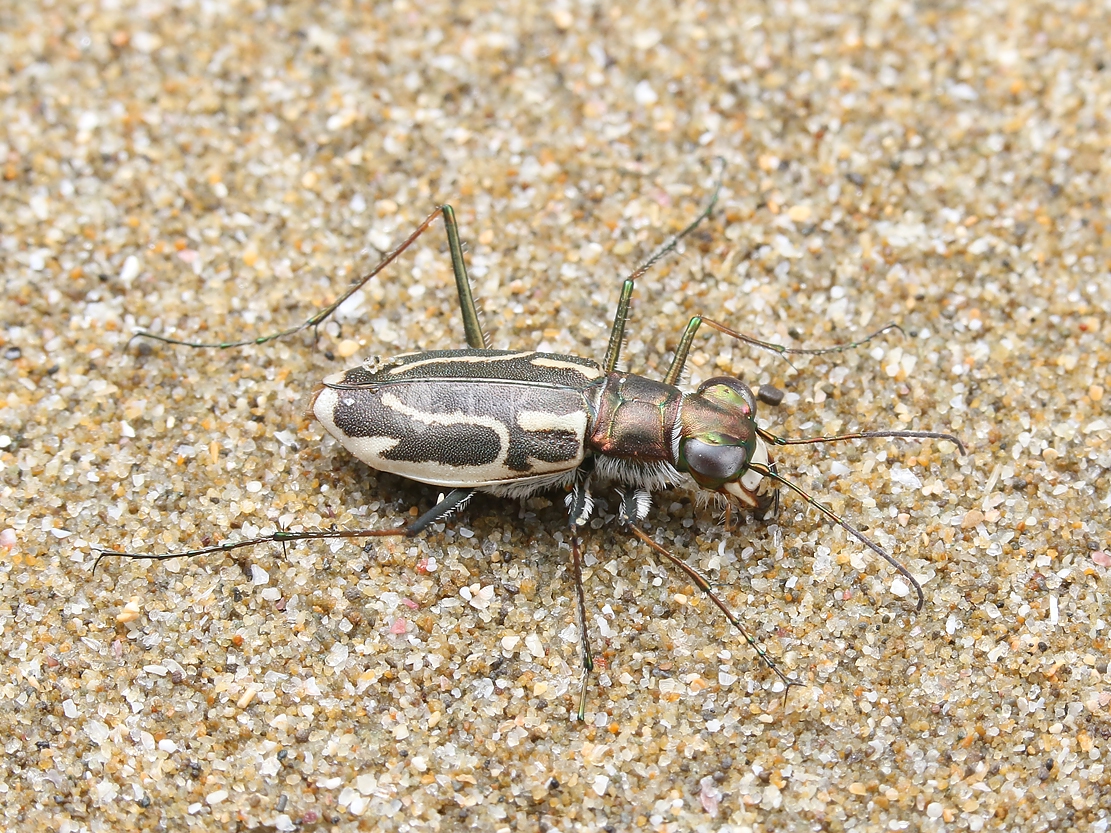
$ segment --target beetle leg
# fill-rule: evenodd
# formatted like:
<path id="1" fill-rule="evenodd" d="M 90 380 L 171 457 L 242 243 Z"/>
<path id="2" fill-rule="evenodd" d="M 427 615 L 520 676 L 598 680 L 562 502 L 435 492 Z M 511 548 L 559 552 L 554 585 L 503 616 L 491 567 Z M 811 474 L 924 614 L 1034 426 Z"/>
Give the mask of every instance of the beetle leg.
<path id="1" fill-rule="evenodd" d="M 329 530 L 314 530 L 299 532 L 289 532 L 281 530 L 271 534 L 238 541 L 228 541 L 206 547 L 191 550 L 156 554 L 137 553 L 106 550 L 94 547 L 98 554 L 92 571 L 94 574 L 99 564 L 104 558 L 113 557 L 154 561 L 193 557 L 211 554 L 223 553 L 267 543 L 280 543 L 284 546 L 288 543 L 308 540 L 369 538 L 374 537 L 407 537 L 409 533 L 409 526 L 390 529 Z"/>
<path id="2" fill-rule="evenodd" d="M 760 520 L 767 522 L 771 522 L 778 518 L 780 510 L 780 490 L 776 487 L 772 492 L 772 498 L 762 512 Z M 778 470 L 775 463 L 771 462 L 768 466 L 774 477 L 778 475 Z"/>
<path id="3" fill-rule="evenodd" d="M 594 500 L 589 491 L 587 480 L 579 480 L 572 485 L 565 500 L 568 511 L 570 523 L 573 531 L 585 525 L 589 519 L 594 507 Z"/>
<path id="4" fill-rule="evenodd" d="M 457 512 L 462 510 L 477 491 L 472 488 L 457 488 L 448 493 L 440 496 L 437 504 L 414 521 L 405 528 L 406 534 L 410 536 L 416 535 L 433 523 L 440 520 L 445 520 Z"/>
<path id="5" fill-rule="evenodd" d="M 587 616 L 584 590 L 582 576 L 582 559 L 578 536 L 573 532 L 571 538 L 572 560 L 572 572 L 576 590 L 582 661 L 583 669 L 577 717 L 582 722 L 585 718 L 586 693 L 589 676 L 593 669 L 593 663 L 587 627 Z"/>
<path id="6" fill-rule="evenodd" d="M 645 489 L 637 488 L 627 492 L 621 489 L 616 490 L 619 497 L 619 503 L 617 519 L 622 526 L 628 526 L 645 518 L 651 507 L 651 493 Z"/>
<path id="7" fill-rule="evenodd" d="M 444 205 L 438 210 L 442 211 L 449 243 L 450 256 L 458 293 L 466 340 L 469 348 L 478 349 L 489 347 L 489 338 L 482 328 L 480 312 L 475 301 L 466 268 L 456 220 L 453 209 L 448 205 Z"/>
<path id="8" fill-rule="evenodd" d="M 165 560 L 228 552 L 267 543 L 281 543 L 285 547 L 288 543 L 307 540 L 371 538 L 376 537 L 414 537 L 436 521 L 445 519 L 463 508 L 475 493 L 475 489 L 462 488 L 453 490 L 439 500 L 436 505 L 407 526 L 390 529 L 329 530 L 315 530 L 296 532 L 278 531 L 272 534 L 244 540 L 227 542 L 193 550 L 158 554 L 145 554 L 97 549 L 98 555 L 91 572 L 95 572 L 101 560 L 107 557 L 120 557 L 145 560 Z"/>
<path id="9" fill-rule="evenodd" d="M 790 687 L 803 684 L 786 676 L 751 635 L 746 630 L 741 622 L 723 601 L 713 592 L 709 580 L 698 570 L 673 554 L 659 544 L 633 523 L 626 523 L 625 528 L 638 539 L 642 541 L 680 570 L 698 587 L 725 616 L 730 623 L 739 630 L 742 636 L 762 660 L 777 676 L 786 688 L 785 696 Z"/>
<path id="10" fill-rule="evenodd" d="M 653 540 L 636 525 L 637 521 L 643 520 L 650 508 L 651 496 L 647 490 L 638 488 L 629 491 L 617 490 L 620 498 L 620 503 L 617 517 L 619 522 L 636 537 L 648 544 L 651 548 L 685 573 L 696 585 L 723 613 L 731 624 L 739 630 L 743 637 L 752 647 L 770 669 L 775 672 L 788 690 L 792 686 L 801 684 L 786 677 L 754 639 L 748 633 L 741 622 L 713 591 L 709 581 L 700 571 L 674 555 Z M 727 512 L 732 504 L 727 505 Z"/>
<path id="11" fill-rule="evenodd" d="M 414 243 L 439 215 L 443 216 L 448 238 L 450 254 L 458 292 L 466 339 L 469 347 L 479 349 L 488 346 L 488 339 L 482 328 L 480 316 L 471 288 L 465 265 L 454 212 L 449 205 L 442 205 L 425 218 L 410 236 L 389 253 L 366 275 L 356 280 L 332 303 L 315 314 L 303 323 L 273 334 L 235 341 L 219 342 L 195 342 L 161 335 L 145 331 L 136 332 L 129 341 L 139 338 L 150 338 L 161 342 L 197 348 L 215 348 L 222 349 L 261 344 L 288 336 L 309 328 L 316 328 L 348 299 Z"/>
<path id="12" fill-rule="evenodd" d="M 858 347 L 892 329 L 903 331 L 896 323 L 890 323 L 858 340 L 829 347 L 808 349 L 788 347 L 760 340 L 738 332 L 710 319 L 695 314 L 690 320 L 682 336 L 674 357 L 663 382 L 669 385 L 676 385 L 682 373 L 696 332 L 704 324 L 734 339 L 775 353 L 786 360 L 786 354 L 803 355 L 820 355 L 844 351 Z"/>
<path id="13" fill-rule="evenodd" d="M 585 719 L 586 692 L 589 675 L 593 668 L 593 662 L 587 626 L 587 615 L 582 573 L 582 559 L 578 531 L 587 522 L 593 509 L 594 503 L 588 487 L 588 477 L 573 482 L 565 501 L 569 512 L 569 522 L 571 527 L 572 575 L 576 590 L 577 604 L 577 615 L 580 635 L 583 672 L 577 716 L 580 721 Z"/>
<path id="14" fill-rule="evenodd" d="M 624 336 L 624 330 L 628 317 L 631 296 L 637 279 L 641 277 L 658 261 L 677 248 L 680 241 L 696 229 L 710 214 L 717 201 L 722 185 L 722 174 L 725 168 L 722 162 L 714 189 L 706 205 L 695 219 L 685 228 L 660 247 L 623 282 L 622 288 L 604 359 L 602 365 L 604 372 L 611 373 L 616 369 Z"/>

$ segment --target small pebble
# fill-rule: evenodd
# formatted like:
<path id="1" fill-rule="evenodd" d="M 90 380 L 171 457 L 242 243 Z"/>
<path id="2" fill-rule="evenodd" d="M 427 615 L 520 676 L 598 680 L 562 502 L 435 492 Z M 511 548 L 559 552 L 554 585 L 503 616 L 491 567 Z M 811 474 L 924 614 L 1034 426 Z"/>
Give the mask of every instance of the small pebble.
<path id="1" fill-rule="evenodd" d="M 141 609 L 139 605 L 138 600 L 133 598 L 127 602 L 120 612 L 116 617 L 116 621 L 122 624 L 128 623 L 138 619 L 141 614 Z"/>
<path id="2" fill-rule="evenodd" d="M 785 392 L 778 388 L 770 384 L 765 384 L 758 387 L 757 396 L 759 400 L 773 407 L 781 404 L 785 396 Z"/>

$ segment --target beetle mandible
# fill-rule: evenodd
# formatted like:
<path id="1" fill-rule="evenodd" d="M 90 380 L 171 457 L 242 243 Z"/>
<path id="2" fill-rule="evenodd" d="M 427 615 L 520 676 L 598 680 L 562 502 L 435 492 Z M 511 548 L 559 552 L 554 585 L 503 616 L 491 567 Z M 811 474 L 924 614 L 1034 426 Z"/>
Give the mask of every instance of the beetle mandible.
<path id="1" fill-rule="evenodd" d="M 883 437 L 949 440 L 964 454 L 963 444 L 953 434 L 925 431 L 880 430 L 802 439 L 780 438 L 757 425 L 757 399 L 744 381 L 728 376 L 710 377 L 689 394 L 677 387 L 696 332 L 704 325 L 730 337 L 781 354 L 822 354 L 855 347 L 897 325 L 889 325 L 857 342 L 812 350 L 789 348 L 748 337 L 702 315 L 691 317 L 662 381 L 617 370 L 632 293 L 637 280 L 711 214 L 721 189 L 720 177 L 707 204 L 695 219 L 644 262 L 623 283 L 604 358 L 600 363 L 576 356 L 532 351 L 490 349 L 468 278 L 454 212 L 448 204 L 438 207 L 370 272 L 303 324 L 267 336 L 231 342 L 201 343 L 140 331 L 136 336 L 192 347 L 228 348 L 263 343 L 315 327 L 409 247 L 440 216 L 445 223 L 467 348 L 407 353 L 389 359 L 375 359 L 325 378 L 312 394 L 311 409 L 320 424 L 354 456 L 375 469 L 446 489 L 433 507 L 405 526 L 389 529 L 286 531 L 180 552 L 155 554 L 100 550 L 97 560 L 112 556 L 158 560 L 224 552 L 265 543 L 342 538 L 411 537 L 462 509 L 477 491 L 516 499 L 553 489 L 565 491 L 583 673 L 576 716 L 585 718 L 587 683 L 593 664 L 588 632 L 579 532 L 594 512 L 593 486 L 615 488 L 618 524 L 684 573 L 720 609 L 788 690 L 797 683 L 781 671 L 699 572 L 640 529 L 655 491 L 686 484 L 716 496 L 728 508 L 741 507 L 763 517 L 777 508 L 779 488 L 785 486 L 894 567 L 917 593 L 917 610 L 925 602 L 921 586 L 911 573 L 882 547 L 777 471 L 769 447 Z"/>

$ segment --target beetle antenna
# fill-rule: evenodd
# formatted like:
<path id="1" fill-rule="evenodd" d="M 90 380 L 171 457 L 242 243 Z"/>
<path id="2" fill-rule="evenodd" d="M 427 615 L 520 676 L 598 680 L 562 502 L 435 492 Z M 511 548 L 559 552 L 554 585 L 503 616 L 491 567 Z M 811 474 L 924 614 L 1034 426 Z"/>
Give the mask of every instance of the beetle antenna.
<path id="1" fill-rule="evenodd" d="M 738 332 L 718 322 L 702 317 L 699 322 L 726 335 L 753 346 L 775 353 L 794 368 L 787 355 L 804 355 L 817 356 L 848 351 L 860 347 L 883 334 L 894 330 L 905 336 L 903 329 L 896 322 L 891 322 L 876 330 L 854 341 L 844 342 L 821 348 L 795 348 L 758 339 Z"/>
<path id="2" fill-rule="evenodd" d="M 777 446 L 829 443 L 857 439 L 890 438 L 915 439 L 936 439 L 952 442 L 957 448 L 961 456 L 967 456 L 967 451 L 962 441 L 954 435 L 940 432 L 922 431 L 887 430 L 876 431 L 856 432 L 826 437 L 803 438 L 797 439 L 780 437 L 758 427 L 757 430 L 762 439 Z"/>
<path id="3" fill-rule="evenodd" d="M 665 384 L 675 385 L 682 373 L 696 333 L 702 325 L 706 325 L 722 334 L 758 348 L 773 352 L 794 370 L 798 371 L 787 355 L 821 355 L 846 351 L 859 347 L 888 331 L 893 330 L 903 333 L 902 327 L 893 322 L 855 341 L 842 343 L 822 348 L 793 348 L 783 345 L 765 341 L 741 333 L 713 320 L 696 314 L 690 319 L 682 335 L 671 365 L 663 380 Z"/>
<path id="4" fill-rule="evenodd" d="M 851 534 L 855 538 L 890 564 L 912 585 L 917 595 L 916 610 L 921 610 L 924 604 L 924 593 L 918 580 L 910 573 L 908 569 L 884 549 L 851 525 L 822 502 L 813 497 L 800 487 L 777 473 L 774 469 L 764 465 L 752 463 L 749 469 L 769 477 L 793 491 L 828 518 Z"/>

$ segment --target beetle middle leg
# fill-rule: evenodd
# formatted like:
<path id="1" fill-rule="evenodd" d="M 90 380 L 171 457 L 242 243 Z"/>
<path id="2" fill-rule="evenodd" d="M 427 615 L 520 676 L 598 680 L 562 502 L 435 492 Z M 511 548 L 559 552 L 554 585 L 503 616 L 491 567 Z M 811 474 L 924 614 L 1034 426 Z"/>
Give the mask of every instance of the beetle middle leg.
<path id="1" fill-rule="evenodd" d="M 792 348 L 758 339 L 738 332 L 711 319 L 696 315 L 691 318 L 684 332 L 663 382 L 668 385 L 676 385 L 682 373 L 695 335 L 703 324 L 735 339 L 772 352 L 786 359 L 786 354 L 801 355 L 821 355 L 854 349 L 892 329 L 903 331 L 896 323 L 890 323 L 858 340 L 822 348 Z M 630 303 L 636 280 L 644 275 L 650 267 L 665 255 L 675 249 L 681 240 L 695 230 L 710 213 L 718 197 L 721 186 L 720 180 L 706 206 L 696 219 L 658 250 L 623 282 L 602 366 L 605 373 L 614 372 L 618 363 L 628 320 Z"/>
<path id="2" fill-rule="evenodd" d="M 592 512 L 594 503 L 589 491 L 587 478 L 581 478 L 572 484 L 566 499 L 568 518 L 571 529 L 572 573 L 577 599 L 577 614 L 580 636 L 582 664 L 583 668 L 577 717 L 581 721 L 585 720 L 586 692 L 590 674 L 593 670 L 593 662 L 588 631 L 588 622 L 582 572 L 582 561 L 581 548 L 578 532 L 587 522 Z"/>
<path id="3" fill-rule="evenodd" d="M 696 229 L 711 213 L 719 197 L 723 182 L 724 161 L 719 159 L 719 169 L 714 189 L 706 205 L 694 220 L 657 249 L 652 255 L 629 275 L 623 283 L 602 367 L 605 373 L 612 373 L 616 368 L 624 336 L 624 329 L 627 321 L 631 297 L 637 279 L 643 276 L 656 263 L 677 248 L 679 243 Z"/>
<path id="4" fill-rule="evenodd" d="M 665 384 L 673 385 L 677 384 L 684 368 L 695 335 L 700 327 L 704 324 L 734 339 L 772 352 L 786 359 L 786 354 L 799 355 L 822 355 L 854 349 L 893 329 L 903 332 L 896 323 L 890 323 L 856 341 L 838 344 L 823 348 L 792 348 L 758 339 L 738 332 L 717 322 L 699 315 L 694 315 L 686 327 L 670 366 L 663 380 Z"/>

